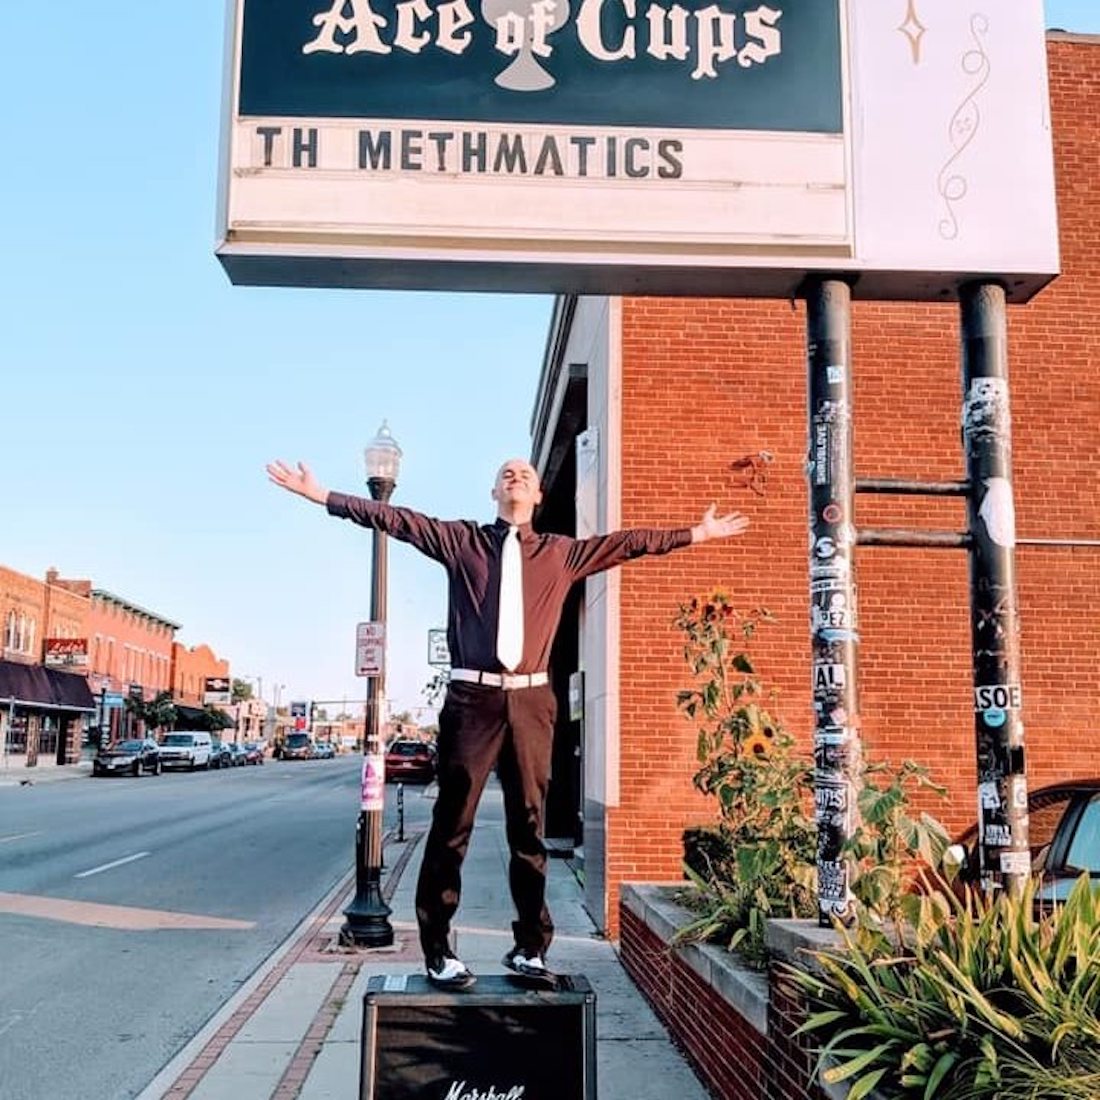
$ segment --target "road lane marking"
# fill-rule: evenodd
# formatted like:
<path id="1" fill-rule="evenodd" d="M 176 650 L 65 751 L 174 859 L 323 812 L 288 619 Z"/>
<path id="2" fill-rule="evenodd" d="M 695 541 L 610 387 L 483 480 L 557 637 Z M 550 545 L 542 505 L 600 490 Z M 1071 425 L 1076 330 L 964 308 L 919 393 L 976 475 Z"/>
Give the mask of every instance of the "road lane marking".
<path id="1" fill-rule="evenodd" d="M 57 898 L 0 892 L 0 913 L 34 917 L 74 924 L 123 930 L 147 931 L 152 930 L 251 930 L 256 922 L 202 915 L 70 900 Z"/>
<path id="2" fill-rule="evenodd" d="M 151 852 L 143 851 L 76 874 L 74 877 L 79 879 L 91 876 L 119 866 L 124 865 L 149 856 Z"/>
<path id="3" fill-rule="evenodd" d="M 40 835 L 40 831 L 34 831 L 19 834 L 15 834 L 3 837 L 0 837 L 0 844 L 12 842 L 34 836 Z"/>

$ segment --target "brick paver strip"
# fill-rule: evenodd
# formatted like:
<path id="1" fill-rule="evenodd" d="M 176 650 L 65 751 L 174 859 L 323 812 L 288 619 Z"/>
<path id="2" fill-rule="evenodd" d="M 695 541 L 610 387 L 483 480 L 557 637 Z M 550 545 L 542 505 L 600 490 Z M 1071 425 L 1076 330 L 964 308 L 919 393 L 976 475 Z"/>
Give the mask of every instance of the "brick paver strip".
<path id="1" fill-rule="evenodd" d="M 186 1100 L 219 1057 L 286 974 L 304 955 L 311 954 L 318 929 L 324 927 L 344 901 L 349 886 L 354 877 L 354 871 L 348 874 L 328 906 L 310 925 L 281 960 L 221 1027 L 187 1068 L 182 1071 L 174 1083 L 163 1095 L 162 1100 Z M 308 1035 L 299 1046 L 271 1099 L 290 1100 L 298 1095 L 306 1076 L 300 1072 L 303 1064 L 307 1073 L 335 1019 L 334 1013 L 315 1049 Z M 383 888 L 384 899 L 390 900 L 421 834 L 410 834 L 404 849 L 387 878 Z M 344 970 L 318 1012 L 315 1023 L 337 999 L 337 990 L 342 988 L 341 1003 L 361 965 L 360 959 L 344 963 Z M 295 1081 L 293 1092 L 283 1092 L 283 1086 Z M 384 838 L 384 843 L 393 840 L 393 833 Z M 338 961 L 328 955 L 326 961 Z M 307 1057 L 307 1048 L 313 1051 Z"/>
<path id="2" fill-rule="evenodd" d="M 328 1035 L 346 1001 L 348 993 L 365 960 L 360 957 L 347 961 L 340 976 L 331 988 L 284 1073 L 270 1100 L 297 1100 L 314 1061 L 319 1054 Z M 383 887 L 383 897 L 389 903 L 421 835 L 411 834 Z"/>

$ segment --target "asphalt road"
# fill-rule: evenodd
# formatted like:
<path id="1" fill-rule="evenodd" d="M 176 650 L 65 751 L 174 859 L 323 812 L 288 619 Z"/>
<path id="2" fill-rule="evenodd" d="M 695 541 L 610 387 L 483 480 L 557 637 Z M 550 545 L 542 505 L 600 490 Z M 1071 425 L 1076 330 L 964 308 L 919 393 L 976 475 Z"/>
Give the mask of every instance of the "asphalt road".
<path id="1" fill-rule="evenodd" d="M 352 755 L 329 761 L 275 762 L 206 773 L 166 773 L 158 777 L 85 779 L 0 790 L 0 1096 L 5 1100 L 123 1100 L 136 1095 L 353 866 L 360 760 Z M 431 810 L 419 787 L 406 788 L 406 823 L 425 821 Z M 396 819 L 392 788 L 387 797 L 386 826 Z"/>

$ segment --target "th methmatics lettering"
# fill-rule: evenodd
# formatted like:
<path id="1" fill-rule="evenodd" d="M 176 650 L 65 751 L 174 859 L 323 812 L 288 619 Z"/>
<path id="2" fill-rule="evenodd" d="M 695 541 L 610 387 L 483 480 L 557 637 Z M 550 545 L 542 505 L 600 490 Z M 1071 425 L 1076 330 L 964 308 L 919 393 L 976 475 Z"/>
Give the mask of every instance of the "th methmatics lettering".
<path id="1" fill-rule="evenodd" d="M 530 135 L 481 131 L 385 129 L 359 131 L 358 168 L 362 170 L 471 174 L 497 174 L 585 178 L 678 179 L 683 176 L 682 141 L 664 138 L 575 135 Z"/>

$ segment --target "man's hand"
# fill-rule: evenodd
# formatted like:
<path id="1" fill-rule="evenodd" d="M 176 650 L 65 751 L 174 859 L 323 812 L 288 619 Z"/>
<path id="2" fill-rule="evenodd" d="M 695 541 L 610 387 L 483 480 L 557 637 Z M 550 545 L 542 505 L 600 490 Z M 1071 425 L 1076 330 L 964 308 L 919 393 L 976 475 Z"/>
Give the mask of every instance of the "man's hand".
<path id="1" fill-rule="evenodd" d="M 711 539 L 724 538 L 742 534 L 748 527 L 750 522 L 749 518 L 737 512 L 733 512 L 721 517 L 717 516 L 717 506 L 713 503 L 705 513 L 701 522 L 692 527 L 692 543 L 699 543 Z"/>
<path id="2" fill-rule="evenodd" d="M 296 471 L 281 461 L 277 461 L 267 465 L 266 470 L 271 481 L 287 490 L 320 504 L 326 504 L 328 491 L 319 484 L 307 466 L 299 461 Z"/>

